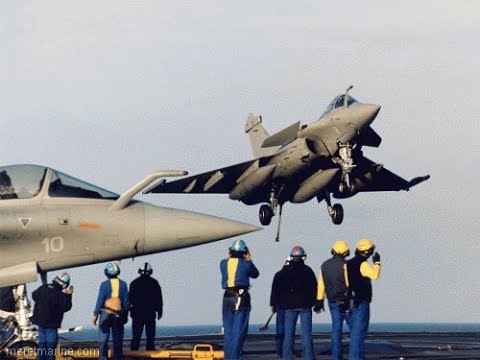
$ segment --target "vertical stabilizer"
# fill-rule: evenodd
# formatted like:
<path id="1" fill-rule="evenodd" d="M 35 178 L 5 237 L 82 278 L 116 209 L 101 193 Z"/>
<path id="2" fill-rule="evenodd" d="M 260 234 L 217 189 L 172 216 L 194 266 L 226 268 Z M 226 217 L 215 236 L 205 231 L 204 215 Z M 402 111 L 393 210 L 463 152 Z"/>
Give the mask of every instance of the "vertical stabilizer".
<path id="1" fill-rule="evenodd" d="M 269 156 L 273 155 L 277 149 L 276 147 L 262 148 L 261 146 L 263 142 L 269 135 L 265 128 L 264 128 L 262 124 L 262 120 L 261 116 L 256 116 L 250 112 L 245 127 L 245 131 L 249 136 L 254 156 L 257 158 Z"/>

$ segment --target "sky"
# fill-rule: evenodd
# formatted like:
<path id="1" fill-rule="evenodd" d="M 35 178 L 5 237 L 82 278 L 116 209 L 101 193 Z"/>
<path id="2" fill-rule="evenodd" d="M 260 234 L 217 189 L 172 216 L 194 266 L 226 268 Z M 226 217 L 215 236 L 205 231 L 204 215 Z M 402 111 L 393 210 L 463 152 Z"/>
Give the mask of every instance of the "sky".
<path id="1" fill-rule="evenodd" d="M 264 323 L 270 314 L 269 298 L 272 279 L 295 244 L 305 247 L 308 263 L 317 275 L 322 262 L 329 258 L 333 242 L 345 239 L 353 250 L 359 239 L 370 238 L 383 258 L 381 278 L 374 282 L 371 322 L 479 322 L 478 259 L 480 255 L 478 203 L 480 199 L 479 174 L 480 147 L 478 117 L 479 109 L 480 3 L 474 0 L 364 1 L 323 2 L 262 1 L 107 1 L 103 2 L 25 1 L 0 2 L 0 121 L 3 165 L 29 163 L 45 165 L 121 194 L 148 174 L 164 169 L 182 169 L 194 174 L 249 160 L 253 155 L 243 128 L 249 112 L 262 115 L 264 125 L 272 134 L 299 120 L 304 125 L 318 118 L 332 98 L 354 84 L 351 95 L 361 102 L 381 104 L 381 110 L 372 126 L 383 139 L 380 148 L 364 148 L 365 155 L 406 179 L 429 174 L 432 178 L 406 192 L 360 194 L 341 201 L 346 214 L 343 224 L 335 227 L 327 214 L 325 203 L 286 204 L 283 210 L 281 241 L 275 244 L 276 217 L 264 230 L 243 236 L 261 275 L 251 282 L 251 323 Z M 120 261 L 122 279 L 131 282 L 144 261 L 150 262 L 164 293 L 164 316 L 159 325 L 221 324 L 221 294 L 219 263 L 234 238 L 203 246 Z M 179 195 L 147 194 L 135 198 L 157 205 L 196 211 L 258 225 L 258 208 L 229 200 L 227 195 Z M 89 325 L 105 263 L 70 270 L 74 287 L 74 307 L 65 317 L 63 326 Z M 314 316 L 314 322 L 330 323 L 329 312 Z M 29 292 L 40 284 L 29 284 Z"/>

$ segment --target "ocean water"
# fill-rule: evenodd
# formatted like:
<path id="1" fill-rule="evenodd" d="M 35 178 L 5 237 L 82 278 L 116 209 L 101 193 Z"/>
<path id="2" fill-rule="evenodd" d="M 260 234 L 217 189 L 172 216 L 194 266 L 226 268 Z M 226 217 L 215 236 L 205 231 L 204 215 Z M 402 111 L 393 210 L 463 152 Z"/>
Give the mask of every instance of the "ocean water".
<path id="1" fill-rule="evenodd" d="M 369 329 L 370 332 L 465 332 L 480 333 L 480 324 L 470 323 L 371 323 Z M 176 326 L 157 326 L 157 337 L 190 336 L 221 334 L 222 328 L 220 324 L 215 325 Z M 80 341 L 93 340 L 97 339 L 97 328 L 86 328 L 79 331 L 64 333 L 60 335 L 63 339 L 74 341 Z M 260 329 L 264 324 L 250 324 L 249 329 L 249 333 L 253 334 L 260 333 L 269 333 L 273 334 L 275 331 L 275 325 L 273 322 L 266 331 L 261 332 Z M 323 323 L 313 324 L 313 332 L 330 332 L 330 324 Z M 131 328 L 127 325 L 125 328 L 125 338 L 131 338 Z M 349 328 L 345 325 L 345 332 Z"/>

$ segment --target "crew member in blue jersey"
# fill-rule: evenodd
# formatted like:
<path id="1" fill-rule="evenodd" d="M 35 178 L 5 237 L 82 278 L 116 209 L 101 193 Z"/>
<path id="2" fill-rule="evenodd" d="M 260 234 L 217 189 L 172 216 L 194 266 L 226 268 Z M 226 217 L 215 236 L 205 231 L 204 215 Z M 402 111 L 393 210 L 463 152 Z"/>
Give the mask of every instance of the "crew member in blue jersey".
<path id="1" fill-rule="evenodd" d="M 380 256 L 375 250 L 375 245 L 368 239 L 363 239 L 358 242 L 354 257 L 347 262 L 348 275 L 350 288 L 352 294 L 353 304 L 351 318 L 352 327 L 350 333 L 350 339 L 349 360 L 364 360 L 365 339 L 368 333 L 370 314 L 370 305 L 372 298 L 372 287 L 371 280 L 375 280 L 379 278 L 381 269 L 380 260 Z M 373 267 L 367 261 L 372 254 Z"/>
<path id="2" fill-rule="evenodd" d="M 225 289 L 223 300 L 223 306 L 222 310 L 224 333 L 224 351 L 226 360 L 242 360 L 242 349 L 247 334 L 251 307 L 250 295 L 248 291 L 250 284 L 250 278 L 258 278 L 259 272 L 251 260 L 251 253 L 243 240 L 235 240 L 229 248 L 229 257 L 220 261 L 220 267 L 222 279 L 222 288 Z"/>
<path id="3" fill-rule="evenodd" d="M 96 326 L 98 322 L 99 359 L 103 360 L 107 358 L 109 336 L 111 331 L 113 340 L 113 360 L 123 359 L 123 348 L 124 326 L 128 319 L 129 302 L 128 291 L 128 286 L 125 281 L 119 279 L 120 269 L 116 263 L 108 263 L 104 271 L 105 274 L 108 279 L 101 283 L 93 316 L 92 323 Z"/>

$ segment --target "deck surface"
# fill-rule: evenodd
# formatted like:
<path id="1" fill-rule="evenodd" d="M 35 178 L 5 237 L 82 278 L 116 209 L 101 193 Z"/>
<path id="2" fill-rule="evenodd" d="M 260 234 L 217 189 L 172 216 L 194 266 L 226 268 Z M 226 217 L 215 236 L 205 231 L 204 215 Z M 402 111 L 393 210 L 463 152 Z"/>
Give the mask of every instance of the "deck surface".
<path id="1" fill-rule="evenodd" d="M 421 359 L 471 359 L 480 360 L 480 333 L 470 333 L 448 332 L 434 333 L 426 332 L 400 333 L 370 333 L 366 342 L 366 359 L 406 359 L 410 360 Z M 244 360 L 265 359 L 276 359 L 273 334 L 253 334 L 248 336 L 244 348 Z M 223 337 L 219 335 L 205 335 L 203 336 L 180 336 L 161 338 L 156 339 L 156 346 L 160 349 L 192 349 L 194 344 L 201 343 L 211 344 L 215 348 L 221 350 L 223 345 Z M 330 345 L 330 333 L 314 333 L 314 349 L 317 360 L 330 359 L 331 357 L 329 349 Z M 62 342 L 62 348 L 66 347 L 76 349 L 96 347 L 96 341 L 86 342 Z M 344 358 L 347 359 L 348 349 L 348 335 L 344 340 Z M 300 357 L 300 341 L 297 337 L 296 349 Z M 129 342 L 125 339 L 125 350 L 128 350 Z M 144 344 L 142 341 L 141 350 Z"/>

